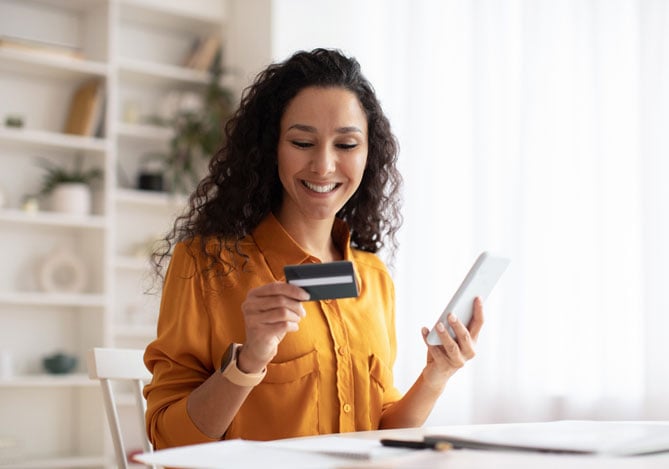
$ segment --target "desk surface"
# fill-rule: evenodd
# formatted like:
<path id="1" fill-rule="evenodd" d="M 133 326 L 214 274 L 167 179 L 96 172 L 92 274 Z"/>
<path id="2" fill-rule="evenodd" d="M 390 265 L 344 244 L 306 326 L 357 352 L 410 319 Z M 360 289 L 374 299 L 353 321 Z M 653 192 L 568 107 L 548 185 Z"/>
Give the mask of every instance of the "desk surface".
<path id="1" fill-rule="evenodd" d="M 466 436 L 477 432 L 491 430 L 504 432 L 533 424 L 499 424 L 493 425 L 449 426 L 375 431 L 299 438 L 266 443 L 235 440 L 176 448 L 143 454 L 137 458 L 142 462 L 162 466 L 203 469 L 248 467 L 297 468 L 411 468 L 420 467 L 456 469 L 486 469 L 492 467 L 499 469 L 565 469 L 665 469 L 669 467 L 669 452 L 637 456 L 579 455 L 518 451 L 504 451 L 460 449 L 447 451 L 419 450 L 399 450 L 380 446 L 378 442 L 382 438 L 421 440 L 424 435 L 445 434 Z M 669 422 L 655 422 L 662 431 L 660 444 L 669 444 Z M 611 427 L 608 439 L 617 438 L 623 434 L 633 435 L 634 430 L 621 432 L 619 427 Z M 353 451 L 362 450 L 367 453 L 368 458 L 345 456 L 341 452 L 347 448 Z M 616 422 L 624 426 L 633 422 Z"/>

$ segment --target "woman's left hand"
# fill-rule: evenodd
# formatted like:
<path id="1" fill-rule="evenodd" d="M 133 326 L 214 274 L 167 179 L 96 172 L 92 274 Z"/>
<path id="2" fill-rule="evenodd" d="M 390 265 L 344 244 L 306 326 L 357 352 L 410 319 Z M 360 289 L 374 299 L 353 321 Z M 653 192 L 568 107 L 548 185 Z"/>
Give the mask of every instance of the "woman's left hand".
<path id="1" fill-rule="evenodd" d="M 428 348 L 427 363 L 423 373 L 423 378 L 429 386 L 442 388 L 448 379 L 469 360 L 475 356 L 474 346 L 483 325 L 483 305 L 480 298 L 474 299 L 472 319 L 466 328 L 453 313 L 448 316 L 449 325 L 455 332 L 455 339 L 450 336 L 447 327 L 440 322 L 437 326 L 437 332 L 441 340 L 441 345 L 428 345 L 426 338 L 429 332 L 427 328 L 422 329 L 423 338 Z"/>

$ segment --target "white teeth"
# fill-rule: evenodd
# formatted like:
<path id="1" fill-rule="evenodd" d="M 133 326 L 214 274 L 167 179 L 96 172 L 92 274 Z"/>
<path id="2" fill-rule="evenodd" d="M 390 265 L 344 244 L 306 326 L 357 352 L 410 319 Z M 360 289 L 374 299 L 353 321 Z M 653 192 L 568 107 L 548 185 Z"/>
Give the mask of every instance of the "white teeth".
<path id="1" fill-rule="evenodd" d="M 308 188 L 313 191 L 320 193 L 324 193 L 329 192 L 335 189 L 337 185 L 336 183 L 326 184 L 328 185 L 317 185 L 309 182 L 305 180 L 303 180 L 303 184 Z"/>

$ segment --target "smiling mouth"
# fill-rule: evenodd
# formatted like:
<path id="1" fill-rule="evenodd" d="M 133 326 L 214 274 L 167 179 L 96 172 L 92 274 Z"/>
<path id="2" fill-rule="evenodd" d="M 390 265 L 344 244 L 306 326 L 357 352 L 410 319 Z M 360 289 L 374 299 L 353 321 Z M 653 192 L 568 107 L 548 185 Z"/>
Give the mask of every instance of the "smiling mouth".
<path id="1" fill-rule="evenodd" d="M 327 193 L 333 191 L 341 185 L 340 183 L 319 184 L 315 184 L 305 180 L 301 180 L 303 186 L 304 186 L 310 190 L 319 193 Z"/>

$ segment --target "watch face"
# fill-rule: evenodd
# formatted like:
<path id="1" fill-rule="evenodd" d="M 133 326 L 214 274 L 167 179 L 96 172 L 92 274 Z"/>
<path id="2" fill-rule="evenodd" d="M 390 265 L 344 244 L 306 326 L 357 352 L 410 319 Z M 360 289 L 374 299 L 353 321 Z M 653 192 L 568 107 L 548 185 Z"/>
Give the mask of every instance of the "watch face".
<path id="1" fill-rule="evenodd" d="M 233 358 L 233 356 L 235 349 L 235 344 L 230 344 L 223 356 L 222 358 L 220 372 L 224 371 L 231 362 Z"/>

